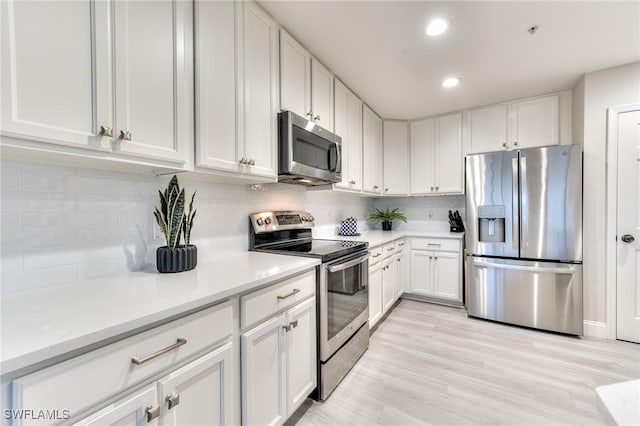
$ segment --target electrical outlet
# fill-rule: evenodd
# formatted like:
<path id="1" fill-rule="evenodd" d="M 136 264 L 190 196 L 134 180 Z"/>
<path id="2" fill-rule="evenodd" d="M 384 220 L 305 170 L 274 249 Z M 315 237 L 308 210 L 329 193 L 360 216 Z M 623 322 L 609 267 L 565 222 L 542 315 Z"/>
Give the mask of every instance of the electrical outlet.
<path id="1" fill-rule="evenodd" d="M 434 211 L 432 210 L 427 210 L 427 219 L 429 220 L 433 220 L 434 215 Z"/>

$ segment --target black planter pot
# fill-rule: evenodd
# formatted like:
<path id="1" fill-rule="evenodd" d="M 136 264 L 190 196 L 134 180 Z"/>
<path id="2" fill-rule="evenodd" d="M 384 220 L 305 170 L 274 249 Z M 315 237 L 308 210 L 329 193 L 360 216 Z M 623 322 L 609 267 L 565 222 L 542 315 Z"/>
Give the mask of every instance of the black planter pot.
<path id="1" fill-rule="evenodd" d="M 194 269 L 197 264 L 197 247 L 194 245 L 190 245 L 186 246 L 182 245 L 170 250 L 169 246 L 164 246 L 157 248 L 156 255 L 156 262 L 157 270 L 161 273 L 174 273 L 188 271 Z"/>
<path id="2" fill-rule="evenodd" d="M 392 229 L 392 222 L 390 221 L 383 221 L 382 224 L 382 229 L 385 231 L 391 231 Z"/>

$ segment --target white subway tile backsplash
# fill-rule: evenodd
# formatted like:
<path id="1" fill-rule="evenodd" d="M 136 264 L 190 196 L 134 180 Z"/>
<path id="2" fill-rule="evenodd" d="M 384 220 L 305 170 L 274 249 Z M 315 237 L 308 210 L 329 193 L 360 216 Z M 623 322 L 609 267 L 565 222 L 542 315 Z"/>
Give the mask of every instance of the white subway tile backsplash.
<path id="1" fill-rule="evenodd" d="M 26 270 L 14 273 L 3 273 L 1 279 L 1 291 L 4 293 L 32 290 L 32 289 L 62 284 L 76 281 L 77 277 L 76 270 L 76 265 L 67 265 L 54 267 Z"/>
<path id="2" fill-rule="evenodd" d="M 7 167 L 2 167 L 2 170 L 0 170 L 0 187 L 3 191 L 6 190 L 19 190 L 21 187 L 20 173 L 18 167 L 5 166 Z"/>
<path id="3" fill-rule="evenodd" d="M 73 211 L 76 207 L 76 195 L 72 193 L 25 192 L 15 191 L 2 191 L 1 210 L 6 211 L 26 211 L 30 210 L 35 211 L 47 210 L 66 211 Z"/>
<path id="4" fill-rule="evenodd" d="M 78 176 L 74 178 L 75 191 L 80 194 L 114 194 L 118 193 L 119 187 L 118 182 L 112 179 L 102 178 L 84 177 Z"/>
<path id="5" fill-rule="evenodd" d="M 49 248 L 70 247 L 74 247 L 76 243 L 76 234 L 67 230 L 47 230 L 37 232 L 29 231 L 2 233 L 0 238 L 2 257 L 3 260 L 6 253 L 28 252 L 34 250 Z"/>
<path id="6" fill-rule="evenodd" d="M 22 170 L 21 182 L 23 191 L 52 192 L 74 192 L 75 188 L 75 183 L 74 176 L 49 174 L 45 172 L 34 172 L 33 174 L 29 174 Z"/>
<path id="7" fill-rule="evenodd" d="M 21 229 L 21 217 L 19 212 L 11 211 L 2 211 L 0 218 L 0 228 L 2 231 L 2 233 L 13 232 L 19 232 Z"/>

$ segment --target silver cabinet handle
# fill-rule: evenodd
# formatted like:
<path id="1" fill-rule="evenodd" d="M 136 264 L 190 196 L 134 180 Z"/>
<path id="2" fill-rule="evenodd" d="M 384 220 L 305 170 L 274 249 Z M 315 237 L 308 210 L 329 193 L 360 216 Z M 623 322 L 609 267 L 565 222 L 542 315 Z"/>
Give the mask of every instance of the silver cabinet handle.
<path id="1" fill-rule="evenodd" d="M 427 243 L 428 246 L 439 247 L 441 247 L 441 244 L 439 243 Z"/>
<path id="2" fill-rule="evenodd" d="M 385 192 L 388 192 L 390 190 L 387 188 L 385 188 Z"/>
<path id="3" fill-rule="evenodd" d="M 429 256 L 429 259 L 433 259 L 433 256 Z"/>
<path id="4" fill-rule="evenodd" d="M 102 136 L 108 137 L 112 137 L 113 135 L 113 131 L 112 127 L 106 126 L 100 126 L 100 133 L 98 133 Z"/>
<path id="5" fill-rule="evenodd" d="M 376 184 L 375 186 L 374 184 L 373 189 L 377 190 L 379 188 Z"/>
<path id="6" fill-rule="evenodd" d="M 296 328 L 298 325 L 298 320 L 294 320 L 296 321 L 290 322 L 290 326 L 293 328 Z"/>
<path id="7" fill-rule="evenodd" d="M 122 140 L 126 141 L 130 141 L 132 140 L 132 136 L 131 132 L 125 130 L 121 130 L 120 133 L 119 138 Z"/>
<path id="8" fill-rule="evenodd" d="M 439 186 L 436 186 L 435 189 L 437 192 L 439 190 Z"/>
<path id="9" fill-rule="evenodd" d="M 254 166 L 256 163 L 257 162 L 253 159 L 252 159 L 248 161 L 248 164 L 252 166 Z"/>
<path id="10" fill-rule="evenodd" d="M 135 356 L 131 358 L 131 362 L 136 365 L 140 365 L 156 358 L 162 355 L 178 348 L 186 344 L 187 340 L 181 337 L 177 339 L 176 343 L 160 350 L 152 354 L 142 358 Z"/>
<path id="11" fill-rule="evenodd" d="M 278 299 L 281 300 L 285 299 L 294 295 L 300 292 L 300 290 L 294 288 L 293 291 L 283 296 L 277 296 Z"/>
<path id="12" fill-rule="evenodd" d="M 155 418 L 159 417 L 160 413 L 160 408 L 159 404 L 154 406 L 148 406 L 145 411 L 146 417 L 147 422 L 151 422 Z"/>
<path id="13" fill-rule="evenodd" d="M 395 260 L 398 262 L 399 262 L 402 260 L 399 258 Z"/>
<path id="14" fill-rule="evenodd" d="M 320 116 L 318 115 L 317 114 L 314 118 L 314 120 L 320 121 Z"/>
<path id="15" fill-rule="evenodd" d="M 433 192 L 434 191 L 434 187 L 430 187 L 430 191 Z"/>
<path id="16" fill-rule="evenodd" d="M 307 116 L 312 117 L 313 113 L 312 115 L 312 111 L 310 111 L 304 115 Z"/>
<path id="17" fill-rule="evenodd" d="M 354 185 L 356 184 L 356 181 L 355 180 L 351 180 L 350 182 L 349 180 L 349 184 Z"/>
<path id="18" fill-rule="evenodd" d="M 291 325 L 286 325 L 282 326 L 282 327 L 285 332 L 289 332 L 291 329 Z"/>
<path id="19" fill-rule="evenodd" d="M 635 239 L 633 235 L 629 234 L 626 234 L 621 237 L 621 240 L 626 243 L 632 243 Z"/>
<path id="20" fill-rule="evenodd" d="M 168 404 L 168 409 L 170 410 L 176 406 L 180 403 L 180 395 L 176 393 L 175 393 L 168 395 L 165 399 L 165 400 Z"/>
<path id="21" fill-rule="evenodd" d="M 514 146 L 518 146 L 518 141 L 514 141 L 513 144 Z"/>
<path id="22" fill-rule="evenodd" d="M 391 247 L 386 250 L 391 251 L 395 250 L 395 247 Z"/>
<path id="23" fill-rule="evenodd" d="M 502 147 L 506 148 L 504 149 L 508 148 L 508 144 L 505 142 L 503 142 L 502 145 Z"/>
<path id="24" fill-rule="evenodd" d="M 399 246 L 404 246 L 405 244 L 403 241 L 402 243 L 398 243 Z"/>
<path id="25" fill-rule="evenodd" d="M 375 254 L 371 257 L 376 258 L 382 255 L 380 253 L 376 253 L 378 254 Z"/>

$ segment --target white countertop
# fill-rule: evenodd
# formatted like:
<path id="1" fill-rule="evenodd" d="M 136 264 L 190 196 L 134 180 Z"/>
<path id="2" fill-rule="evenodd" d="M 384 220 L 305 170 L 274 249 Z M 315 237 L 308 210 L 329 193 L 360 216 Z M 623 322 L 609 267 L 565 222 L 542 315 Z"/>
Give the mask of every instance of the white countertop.
<path id="1" fill-rule="evenodd" d="M 640 379 L 597 387 L 596 392 L 599 398 L 599 408 L 604 418 L 607 425 L 634 426 L 640 425 Z"/>
<path id="2" fill-rule="evenodd" d="M 339 240 L 360 241 L 365 241 L 369 243 L 369 247 L 372 248 L 399 239 L 409 237 L 442 238 L 462 240 L 464 237 L 464 233 L 456 233 L 437 231 L 407 230 L 394 230 L 390 231 L 374 230 L 369 230 L 367 231 L 362 231 L 360 236 L 348 236 L 333 235 L 317 236 L 316 238 Z"/>
<path id="3" fill-rule="evenodd" d="M 195 270 L 176 274 L 162 274 L 155 272 L 138 272 L 128 275 L 89 280 L 58 286 L 17 293 L 3 295 L 1 303 L 2 338 L 0 371 L 4 375 L 20 369 L 82 348 L 203 306 L 209 305 L 313 268 L 320 263 L 318 259 L 251 252 L 237 252 L 214 260 L 200 261 Z"/>

